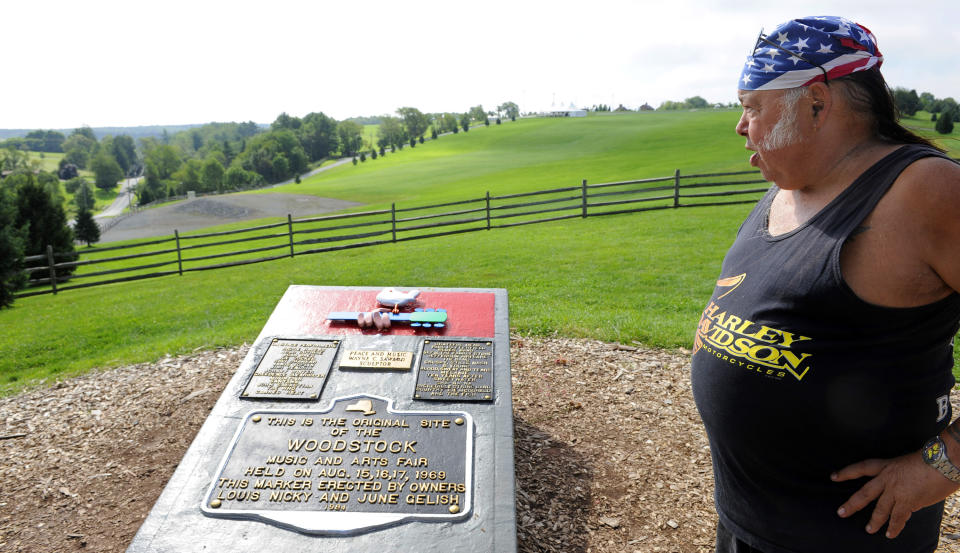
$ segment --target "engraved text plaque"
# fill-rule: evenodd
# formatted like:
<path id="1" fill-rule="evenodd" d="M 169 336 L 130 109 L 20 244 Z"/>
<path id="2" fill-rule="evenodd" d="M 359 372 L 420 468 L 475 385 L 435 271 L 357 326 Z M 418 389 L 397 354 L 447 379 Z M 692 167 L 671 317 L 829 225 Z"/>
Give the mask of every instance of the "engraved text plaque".
<path id="1" fill-rule="evenodd" d="M 274 338 L 271 342 L 242 393 L 242 398 L 303 399 L 318 399 L 339 345 L 338 340 L 314 340 Z"/>
<path id="2" fill-rule="evenodd" d="M 364 394 L 334 399 L 326 410 L 254 410 L 243 419 L 208 489 L 201 507 L 204 514 L 213 517 L 261 520 L 310 534 L 349 534 L 417 520 L 426 521 L 461 520 L 471 512 L 473 469 L 473 419 L 468 413 L 437 411 L 393 411 L 391 399 Z"/>
<path id="3" fill-rule="evenodd" d="M 412 366 L 413 356 L 413 352 L 403 351 L 365 350 L 348 350 L 344 353 L 338 366 L 342 368 L 384 369 L 397 370 L 409 370 Z"/>

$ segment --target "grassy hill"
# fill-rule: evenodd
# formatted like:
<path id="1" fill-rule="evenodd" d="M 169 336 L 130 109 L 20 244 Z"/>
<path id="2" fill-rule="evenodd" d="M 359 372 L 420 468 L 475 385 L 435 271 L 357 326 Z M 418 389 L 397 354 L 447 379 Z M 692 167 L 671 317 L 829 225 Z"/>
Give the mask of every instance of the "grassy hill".
<path id="1" fill-rule="evenodd" d="M 77 290 L 17 300 L 14 308 L 0 312 L 0 392 L 11 392 L 37 381 L 103 367 L 154 360 L 164 355 L 253 340 L 289 284 L 423 287 L 498 287 L 509 291 L 511 326 L 517 332 L 582 336 L 667 347 L 690 346 L 696 322 L 719 271 L 720 261 L 750 205 L 695 208 L 572 220 L 306 256 L 255 265 Z M 256 193 L 303 193 L 366 202 L 366 209 L 395 202 L 430 203 L 474 197 L 575 185 L 583 178 L 593 183 L 665 176 L 679 168 L 685 173 L 749 169 L 742 139 L 732 131 L 738 111 L 613 114 L 582 119 L 529 119 L 453 135 L 362 164 L 342 166 L 294 184 Z"/>
<path id="2" fill-rule="evenodd" d="M 311 177 L 300 183 L 272 189 L 264 193 L 278 192 L 303 193 L 368 203 L 448 201 L 481 195 L 487 190 L 495 195 L 579 184 L 582 178 L 592 183 L 671 175 L 679 167 L 685 172 L 749 170 L 742 139 L 732 131 L 740 112 L 725 111 L 657 113 L 624 113 L 565 119 L 525 119 L 487 127 L 474 127 L 470 132 L 444 136 L 432 141 L 354 166 L 349 165 Z"/>

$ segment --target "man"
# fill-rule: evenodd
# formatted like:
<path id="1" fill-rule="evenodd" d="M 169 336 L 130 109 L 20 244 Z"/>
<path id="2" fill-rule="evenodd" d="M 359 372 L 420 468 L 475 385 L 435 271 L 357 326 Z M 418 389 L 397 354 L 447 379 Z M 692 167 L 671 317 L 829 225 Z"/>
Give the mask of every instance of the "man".
<path id="1" fill-rule="evenodd" d="M 760 37 L 741 74 L 739 95 L 744 110 L 736 129 L 753 153 L 749 161 L 774 185 L 745 221 L 723 263 L 721 278 L 698 324 L 692 366 L 693 392 L 711 443 L 719 520 L 717 551 L 810 552 L 933 552 L 937 546 L 944 499 L 960 487 L 960 424 L 951 422 L 952 347 L 960 312 L 960 166 L 897 123 L 894 104 L 879 69 L 883 59 L 870 30 L 840 17 L 795 19 Z"/>

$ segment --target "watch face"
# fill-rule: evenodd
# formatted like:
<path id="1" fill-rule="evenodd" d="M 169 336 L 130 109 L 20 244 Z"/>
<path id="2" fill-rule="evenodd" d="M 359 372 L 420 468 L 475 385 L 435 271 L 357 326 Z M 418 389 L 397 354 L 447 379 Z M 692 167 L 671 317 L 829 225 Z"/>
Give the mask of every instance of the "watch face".
<path id="1" fill-rule="evenodd" d="M 923 451 L 923 458 L 928 463 L 936 462 L 942 455 L 943 442 L 935 437 L 925 445 Z"/>

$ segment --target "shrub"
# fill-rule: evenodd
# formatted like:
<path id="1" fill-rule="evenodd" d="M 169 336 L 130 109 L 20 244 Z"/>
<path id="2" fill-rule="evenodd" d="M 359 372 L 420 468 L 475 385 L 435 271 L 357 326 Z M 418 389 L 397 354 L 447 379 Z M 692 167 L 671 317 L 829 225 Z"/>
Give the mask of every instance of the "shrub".
<path id="1" fill-rule="evenodd" d="M 954 128 L 953 115 L 951 112 L 944 112 L 941 116 L 936 123 L 935 128 L 936 131 L 941 134 L 951 134 Z"/>
<path id="2" fill-rule="evenodd" d="M 74 164 L 66 162 L 65 163 L 65 159 L 61 159 L 58 171 L 58 178 L 62 180 L 69 180 L 78 177 L 78 167 Z"/>
<path id="3" fill-rule="evenodd" d="M 76 194 L 80 188 L 82 184 L 86 183 L 85 179 L 81 177 L 76 177 L 68 180 L 64 183 L 64 188 L 68 194 Z"/>

